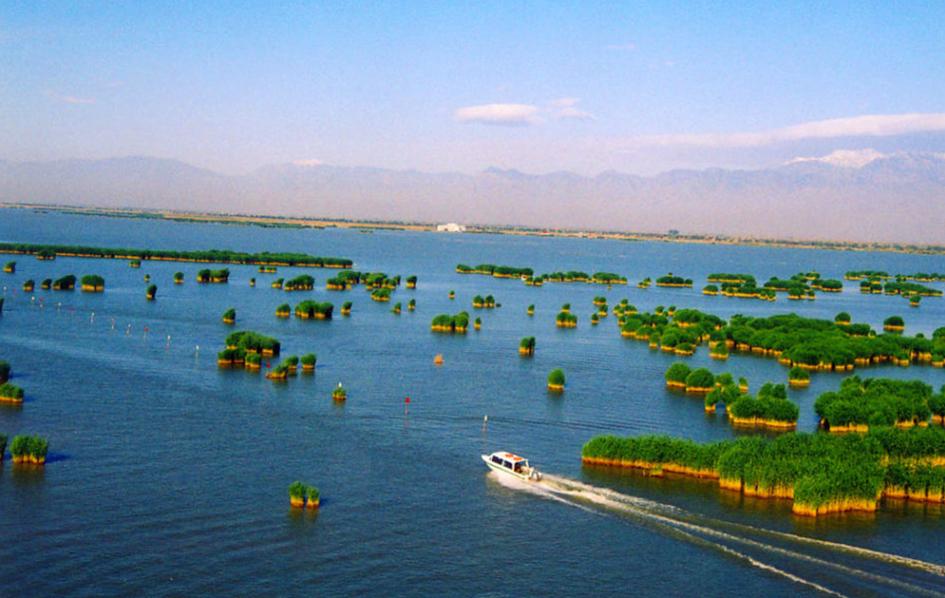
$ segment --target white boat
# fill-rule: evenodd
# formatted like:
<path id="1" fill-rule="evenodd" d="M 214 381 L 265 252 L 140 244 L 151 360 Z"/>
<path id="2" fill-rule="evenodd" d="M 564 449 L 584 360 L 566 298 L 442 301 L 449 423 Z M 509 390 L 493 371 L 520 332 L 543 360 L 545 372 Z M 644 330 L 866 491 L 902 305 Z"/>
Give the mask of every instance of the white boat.
<path id="1" fill-rule="evenodd" d="M 528 460 L 518 455 L 504 451 L 498 451 L 488 455 L 481 455 L 482 459 L 486 464 L 491 469 L 501 473 L 511 475 L 523 480 L 532 480 L 536 481 L 541 480 L 541 473 L 535 468 L 530 466 Z"/>

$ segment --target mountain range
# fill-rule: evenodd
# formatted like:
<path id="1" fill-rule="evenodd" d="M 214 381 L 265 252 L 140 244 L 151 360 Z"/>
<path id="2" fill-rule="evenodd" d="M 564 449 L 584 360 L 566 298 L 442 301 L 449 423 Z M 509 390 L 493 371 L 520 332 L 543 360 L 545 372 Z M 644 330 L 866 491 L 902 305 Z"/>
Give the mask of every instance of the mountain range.
<path id="1" fill-rule="evenodd" d="M 15 202 L 382 220 L 514 225 L 547 228 L 648 232 L 663 232 L 672 229 L 688 234 L 718 234 L 753 237 L 917 243 L 942 243 L 945 237 L 945 154 L 927 153 L 881 154 L 871 150 L 840 151 L 824 157 L 799 158 L 778 166 L 755 170 L 676 170 L 646 177 L 607 171 L 591 177 L 562 171 L 536 175 L 493 168 L 475 174 L 439 173 L 305 163 L 265 166 L 242 176 L 222 174 L 177 161 L 145 157 L 37 162 L 0 161 L 0 202 Z"/>

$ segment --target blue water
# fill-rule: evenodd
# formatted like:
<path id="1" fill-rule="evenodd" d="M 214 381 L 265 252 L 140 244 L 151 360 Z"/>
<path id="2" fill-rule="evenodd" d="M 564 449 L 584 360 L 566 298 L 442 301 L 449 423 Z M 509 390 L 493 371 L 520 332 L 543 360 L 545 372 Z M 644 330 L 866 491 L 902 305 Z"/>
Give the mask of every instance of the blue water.
<path id="1" fill-rule="evenodd" d="M 414 595 L 637 594 L 818 593 L 817 585 L 847 594 L 908 595 L 921 588 L 945 591 L 945 578 L 877 560 L 806 547 L 793 549 L 910 585 L 895 585 L 772 550 L 710 535 L 692 537 L 621 505 L 603 505 L 568 492 L 532 492 L 488 475 L 477 455 L 502 448 L 523 453 L 552 475 L 679 508 L 672 517 L 718 529 L 730 522 L 751 529 L 779 530 L 942 564 L 945 515 L 941 506 L 891 505 L 874 516 L 839 516 L 811 522 L 791 517 L 789 504 L 733 498 L 711 484 L 581 468 L 580 446 L 594 434 L 664 433 L 703 440 L 734 436 L 724 417 L 705 416 L 700 400 L 666 393 L 661 375 L 674 358 L 619 337 L 613 315 L 591 328 L 592 298 L 606 294 L 612 306 L 625 296 L 642 310 L 661 305 L 698 308 L 721 315 L 795 312 L 828 319 L 841 310 L 877 328 L 889 314 L 905 316 L 910 334 L 945 326 L 945 299 L 928 297 L 917 310 L 900 297 L 862 296 L 853 282 L 840 295 L 820 294 L 815 302 L 766 302 L 702 296 L 698 291 L 709 271 L 750 272 L 761 280 L 813 269 L 839 279 L 845 270 L 945 271 L 943 256 L 410 232 L 272 229 L 0 210 L 0 241 L 180 249 L 227 248 L 248 251 L 295 251 L 352 258 L 357 270 L 419 276 L 418 290 L 397 290 L 393 302 L 417 299 L 417 312 L 394 315 L 360 288 L 342 294 L 323 290 L 333 271 L 283 268 L 274 276 L 232 264 L 228 285 L 196 285 L 194 275 L 202 265 L 150 261 L 133 270 L 123 261 L 60 258 L 50 263 L 19 255 L 16 275 L 0 274 L 6 305 L 0 320 L 0 358 L 10 362 L 28 400 L 21 408 L 0 407 L 0 434 L 39 433 L 50 438 L 52 455 L 44 471 L 27 471 L 6 462 L 0 470 L 0 594 L 281 594 L 288 593 Z M 252 329 L 280 338 L 284 355 L 317 352 L 318 372 L 277 385 L 247 371 L 218 371 L 214 357 L 233 329 Z M 614 271 L 636 281 L 670 272 L 696 279 L 695 290 L 553 284 L 531 289 L 516 281 L 453 273 L 457 262 L 531 266 L 538 272 L 559 270 Z M 725 364 L 709 360 L 704 348 L 688 362 L 747 377 L 753 387 L 786 380 L 786 369 L 770 359 L 735 355 Z M 326 322 L 275 319 L 275 306 L 307 299 L 354 302 L 353 316 Z M 101 295 L 39 291 L 39 280 L 69 273 L 104 275 L 108 289 Z M 453 337 L 428 332 L 433 314 L 464 310 L 483 319 L 483 330 Z M 801 406 L 800 430 L 814 430 L 813 399 L 842 379 L 837 374 L 816 374 L 810 388 L 789 393 Z M 323 499 L 318 514 L 291 512 L 285 488 L 296 478 L 319 486 Z M 945 382 L 943 369 L 874 367 L 858 374 L 922 379 L 938 388 Z M 303 272 L 316 276 L 316 291 L 290 294 L 269 288 L 269 280 Z M 547 394 L 544 379 L 553 367 L 563 367 L 569 380 L 563 396 Z M 580 318 L 577 330 L 556 330 L 553 317 L 565 301 Z M 520 359 L 516 347 L 522 335 L 538 338 L 535 358 Z M 472 311 L 470 299 L 492 293 L 503 307 Z M 347 403 L 334 404 L 329 393 L 340 380 L 349 391 Z M 219 317 L 228 306 L 238 309 L 237 326 L 225 326 Z M 159 288 L 157 301 L 145 302 L 146 273 Z M 37 280 L 36 293 L 18 290 L 27 277 Z M 185 285 L 172 285 L 173 272 L 185 272 Z M 440 368 L 431 362 L 438 352 L 446 359 Z"/>

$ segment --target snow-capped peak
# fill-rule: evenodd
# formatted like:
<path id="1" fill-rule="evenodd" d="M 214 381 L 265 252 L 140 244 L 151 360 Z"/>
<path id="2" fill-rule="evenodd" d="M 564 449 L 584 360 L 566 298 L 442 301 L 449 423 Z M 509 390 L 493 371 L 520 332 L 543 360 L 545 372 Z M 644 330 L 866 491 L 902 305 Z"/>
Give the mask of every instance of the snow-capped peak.
<path id="1" fill-rule="evenodd" d="M 888 156 L 871 148 L 856 150 L 836 150 L 825 156 L 817 157 L 798 157 L 791 160 L 786 164 L 813 162 L 829 164 L 833 166 L 849 168 L 861 168 L 874 161 Z"/>

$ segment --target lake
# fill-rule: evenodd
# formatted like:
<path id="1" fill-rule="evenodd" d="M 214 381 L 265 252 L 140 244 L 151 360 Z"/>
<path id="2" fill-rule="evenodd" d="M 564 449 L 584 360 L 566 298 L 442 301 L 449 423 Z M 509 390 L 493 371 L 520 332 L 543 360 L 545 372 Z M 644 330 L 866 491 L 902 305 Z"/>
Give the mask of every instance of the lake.
<path id="1" fill-rule="evenodd" d="M 643 311 L 660 305 L 697 308 L 724 317 L 792 312 L 829 319 L 842 310 L 878 329 L 889 315 L 902 315 L 910 335 L 945 326 L 945 298 L 928 298 L 912 310 L 904 298 L 861 294 L 853 281 L 839 295 L 820 293 L 815 301 L 774 303 L 700 294 L 708 272 L 749 272 L 760 280 L 811 270 L 836 279 L 848 270 L 945 271 L 943 256 L 421 232 L 282 229 L 0 210 L 0 241 L 166 249 L 289 251 L 351 258 L 357 270 L 419 276 L 417 290 L 397 289 L 390 304 L 372 302 L 362 286 L 343 293 L 323 289 L 335 270 L 280 268 L 277 274 L 259 274 L 255 267 L 232 265 L 229 285 L 198 285 L 193 278 L 203 264 L 145 261 L 139 270 L 120 260 L 0 256 L 18 262 L 16 274 L 0 274 L 6 304 L 0 319 L 0 358 L 9 362 L 28 399 L 21 408 L 0 406 L 0 434 L 37 433 L 50 438 L 50 461 L 43 471 L 15 468 L 7 459 L 0 469 L 0 595 L 224 594 L 435 595 L 747 594 L 792 595 L 831 592 L 890 596 L 945 590 L 945 577 L 889 555 L 942 564 L 945 507 L 912 503 L 886 505 L 875 515 L 846 515 L 807 520 L 791 516 L 789 502 L 732 497 L 711 483 L 581 467 L 580 447 L 595 434 L 666 434 L 706 441 L 735 436 L 724 415 L 707 416 L 700 400 L 666 392 L 662 372 L 677 359 L 620 336 L 613 315 L 590 327 L 593 297 L 604 294 L 612 307 L 624 297 Z M 246 328 L 279 338 L 284 355 L 318 353 L 317 373 L 278 384 L 242 370 L 218 370 L 215 357 L 228 333 Z M 520 281 L 454 273 L 457 262 L 529 266 L 538 273 L 563 270 L 610 271 L 629 277 L 626 288 L 564 283 L 527 288 Z M 478 456 L 501 448 L 528 456 L 556 485 L 556 491 L 506 481 L 488 472 Z M 726 362 L 713 362 L 704 346 L 687 363 L 746 377 L 754 390 L 766 381 L 786 382 L 787 369 L 770 359 L 735 354 Z M 798 430 L 816 430 L 813 402 L 820 393 L 837 387 L 843 375 L 817 372 L 809 388 L 788 392 L 801 408 Z M 336 307 L 333 321 L 279 320 L 275 306 L 305 299 L 332 301 Z M 104 294 L 40 291 L 38 281 L 67 274 L 105 276 Z M 429 332 L 432 316 L 463 310 L 483 320 L 482 330 L 457 337 Z M 290 510 L 286 487 L 297 479 L 320 487 L 323 505 L 317 514 Z M 945 381 L 945 370 L 875 366 L 856 374 L 924 380 L 938 389 Z M 671 272 L 694 279 L 694 289 L 635 288 L 635 281 Z M 271 279 L 313 274 L 316 290 L 290 293 L 270 288 Z M 546 392 L 545 377 L 558 366 L 569 378 L 563 396 Z M 577 329 L 556 329 L 554 316 L 566 301 L 580 320 Z M 516 348 L 523 335 L 538 339 L 534 358 L 520 359 Z M 502 307 L 473 311 L 471 298 L 492 293 Z M 341 381 L 349 392 L 345 404 L 333 403 L 330 392 Z M 219 316 L 230 306 L 238 310 L 236 327 L 224 325 Z M 158 288 L 157 301 L 145 301 L 145 273 Z M 38 282 L 34 294 L 19 290 L 28 277 Z M 341 318 L 338 307 L 351 299 L 353 315 Z M 171 284 L 175 271 L 185 272 L 185 285 Z M 399 300 L 406 307 L 399 317 L 389 310 Z"/>

